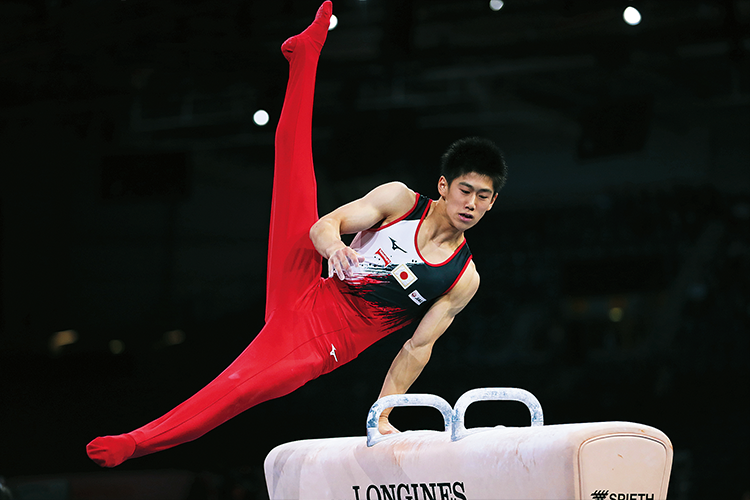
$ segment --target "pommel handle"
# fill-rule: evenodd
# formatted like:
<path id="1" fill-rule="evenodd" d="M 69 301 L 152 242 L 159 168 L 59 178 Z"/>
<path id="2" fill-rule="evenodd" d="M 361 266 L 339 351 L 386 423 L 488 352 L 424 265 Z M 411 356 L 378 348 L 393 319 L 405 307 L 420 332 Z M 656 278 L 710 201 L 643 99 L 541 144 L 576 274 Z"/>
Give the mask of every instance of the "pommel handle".
<path id="1" fill-rule="evenodd" d="M 525 390 L 517 388 L 479 388 L 464 393 L 457 401 L 453 410 L 452 441 L 457 441 L 465 437 L 473 432 L 472 430 L 467 430 L 464 425 L 465 413 L 469 405 L 476 401 L 497 400 L 503 400 L 518 401 L 524 403 L 530 411 L 531 417 L 531 426 L 542 426 L 544 421 L 541 405 L 535 396 L 529 392 Z"/>
<path id="2" fill-rule="evenodd" d="M 372 405 L 369 411 L 367 419 L 367 446 L 370 447 L 392 435 L 384 435 L 380 433 L 378 424 L 381 413 L 388 408 L 410 406 L 425 406 L 437 408 L 441 413 L 444 419 L 445 431 L 447 432 L 453 427 L 453 410 L 449 403 L 438 396 L 429 394 L 401 394 L 397 395 L 389 395 L 379 399 Z"/>

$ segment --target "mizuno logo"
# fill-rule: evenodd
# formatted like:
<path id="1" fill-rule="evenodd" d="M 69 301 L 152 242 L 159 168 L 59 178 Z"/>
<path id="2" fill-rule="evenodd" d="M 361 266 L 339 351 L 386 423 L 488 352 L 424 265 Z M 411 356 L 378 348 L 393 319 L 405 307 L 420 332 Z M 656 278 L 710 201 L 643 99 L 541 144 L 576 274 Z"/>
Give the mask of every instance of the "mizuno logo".
<path id="1" fill-rule="evenodd" d="M 336 354 L 336 349 L 334 345 L 332 343 L 331 345 L 332 349 L 330 353 L 329 354 L 334 357 L 335 361 L 338 362 L 338 360 Z"/>
<path id="2" fill-rule="evenodd" d="M 407 253 L 406 250 L 405 250 L 398 246 L 395 240 L 391 237 L 389 237 L 392 243 L 392 250 L 399 250 L 403 252 L 403 253 Z"/>
<path id="3" fill-rule="evenodd" d="M 609 494 L 609 490 L 598 490 L 591 493 L 591 496 L 593 500 L 605 500 L 608 494 Z"/>

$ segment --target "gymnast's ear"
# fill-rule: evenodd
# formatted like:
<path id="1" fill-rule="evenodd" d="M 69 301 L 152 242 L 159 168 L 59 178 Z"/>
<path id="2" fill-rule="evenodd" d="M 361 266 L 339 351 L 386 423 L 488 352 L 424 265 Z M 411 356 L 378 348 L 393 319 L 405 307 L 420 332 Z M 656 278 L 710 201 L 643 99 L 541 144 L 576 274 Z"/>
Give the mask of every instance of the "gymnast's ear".
<path id="1" fill-rule="evenodd" d="M 496 190 L 493 195 L 490 203 L 487 209 L 487 211 L 490 211 L 494 205 L 494 204 L 497 199 L 499 193 Z"/>
<path id="2" fill-rule="evenodd" d="M 450 184 L 444 175 L 439 178 L 438 185 L 438 191 L 441 197 L 445 199 L 448 193 L 449 188 Z"/>

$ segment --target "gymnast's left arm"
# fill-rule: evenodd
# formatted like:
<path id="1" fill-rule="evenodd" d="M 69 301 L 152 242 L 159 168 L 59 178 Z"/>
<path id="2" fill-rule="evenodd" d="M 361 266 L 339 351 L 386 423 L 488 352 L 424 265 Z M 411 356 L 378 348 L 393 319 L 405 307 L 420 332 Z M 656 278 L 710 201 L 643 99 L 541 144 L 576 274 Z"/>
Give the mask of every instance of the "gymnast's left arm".
<path id="1" fill-rule="evenodd" d="M 477 291 L 479 284 L 479 276 L 472 261 L 466 271 L 452 290 L 438 299 L 427 312 L 416 329 L 413 335 L 403 346 L 392 363 L 386 375 L 379 397 L 395 394 L 404 394 L 414 382 L 423 370 L 430 358 L 434 344 L 450 325 L 455 317 L 468 303 Z M 382 434 L 389 434 L 399 431 L 389 423 L 388 417 L 391 409 L 387 409 L 382 412 L 379 423 L 379 429 Z"/>

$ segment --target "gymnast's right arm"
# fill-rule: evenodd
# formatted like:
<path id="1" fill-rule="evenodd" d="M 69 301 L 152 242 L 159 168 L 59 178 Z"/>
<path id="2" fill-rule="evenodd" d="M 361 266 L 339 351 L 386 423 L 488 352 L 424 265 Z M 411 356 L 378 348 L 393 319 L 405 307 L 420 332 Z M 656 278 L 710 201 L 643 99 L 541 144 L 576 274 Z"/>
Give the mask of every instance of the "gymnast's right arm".
<path id="1" fill-rule="evenodd" d="M 310 229 L 310 238 L 317 251 L 328 260 L 329 265 L 341 280 L 352 273 L 350 269 L 355 266 L 364 259 L 341 240 L 341 234 L 351 234 L 368 229 L 381 222 L 387 222 L 392 219 L 399 217 L 410 210 L 414 204 L 416 194 L 404 184 L 399 182 L 391 182 L 377 187 L 361 198 L 342 206 L 330 213 L 320 218 Z"/>
<path id="2" fill-rule="evenodd" d="M 451 324 L 456 316 L 468 303 L 473 297 L 479 286 L 479 275 L 473 262 L 470 262 L 465 272 L 453 289 L 435 301 L 420 322 L 413 335 L 404 345 L 397 355 L 387 373 L 379 397 L 395 394 L 404 394 L 416 380 L 429 360 L 435 343 Z M 389 423 L 389 414 L 393 408 L 388 408 L 380 414 L 379 429 L 382 434 L 389 434 L 399 431 Z"/>

